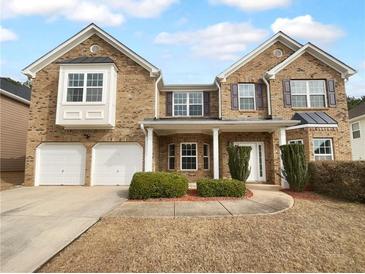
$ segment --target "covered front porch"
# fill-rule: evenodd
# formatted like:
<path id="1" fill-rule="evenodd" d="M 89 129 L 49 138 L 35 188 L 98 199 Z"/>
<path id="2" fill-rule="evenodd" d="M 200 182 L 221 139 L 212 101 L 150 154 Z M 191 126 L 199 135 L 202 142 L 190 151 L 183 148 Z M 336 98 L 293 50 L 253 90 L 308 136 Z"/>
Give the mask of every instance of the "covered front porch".
<path id="1" fill-rule="evenodd" d="M 226 148 L 230 143 L 252 147 L 250 163 L 251 173 L 248 182 L 253 183 L 282 184 L 279 174 L 281 163 L 279 146 L 286 143 L 285 127 L 296 125 L 299 121 L 285 120 L 217 120 L 209 119 L 189 120 L 165 119 L 161 120 L 142 121 L 141 127 L 145 134 L 145 158 L 144 167 L 145 171 L 173 171 L 182 172 L 192 181 L 205 177 L 217 179 L 222 178 L 230 178 L 228 163 L 228 154 Z"/>

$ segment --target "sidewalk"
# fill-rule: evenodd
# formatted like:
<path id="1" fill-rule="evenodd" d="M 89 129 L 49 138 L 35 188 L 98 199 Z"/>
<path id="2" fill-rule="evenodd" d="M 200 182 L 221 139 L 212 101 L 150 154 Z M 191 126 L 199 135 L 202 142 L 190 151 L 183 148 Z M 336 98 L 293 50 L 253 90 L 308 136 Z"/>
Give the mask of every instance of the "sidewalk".
<path id="1" fill-rule="evenodd" d="M 255 187 L 250 187 L 250 189 L 253 193 L 252 197 L 248 199 L 232 200 L 224 200 L 196 202 L 181 201 L 175 202 L 164 202 L 128 201 L 116 208 L 107 215 L 107 217 L 191 217 L 198 217 L 233 216 L 237 216 L 259 214 L 271 214 L 281 212 L 292 207 L 294 203 L 293 197 L 275 189 L 267 189 L 263 190 Z"/>

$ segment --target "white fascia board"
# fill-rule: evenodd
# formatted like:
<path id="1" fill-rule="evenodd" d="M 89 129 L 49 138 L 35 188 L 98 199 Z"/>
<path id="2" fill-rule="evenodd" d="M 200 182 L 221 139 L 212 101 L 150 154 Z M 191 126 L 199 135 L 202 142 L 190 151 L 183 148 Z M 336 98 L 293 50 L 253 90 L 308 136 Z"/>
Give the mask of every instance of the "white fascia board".
<path id="1" fill-rule="evenodd" d="M 218 79 L 225 81 L 226 78 L 235 71 L 251 60 L 264 51 L 276 42 L 278 41 L 282 43 L 286 46 L 295 51 L 296 51 L 302 47 L 302 44 L 299 43 L 288 36 L 282 32 L 278 32 L 262 44 L 248 54 L 243 57 L 233 64 L 228 68 L 217 76 Z"/>
<path id="2" fill-rule="evenodd" d="M 217 86 L 214 84 L 173 84 L 169 85 L 163 85 L 163 87 L 159 90 L 164 92 L 173 91 L 214 91 L 218 90 Z"/>
<path id="3" fill-rule="evenodd" d="M 140 56 L 127 47 L 107 33 L 94 24 L 91 24 L 55 48 L 44 55 L 22 70 L 23 73 L 28 76 L 34 78 L 37 72 L 63 55 L 70 50 L 90 37 L 95 34 L 119 50 L 140 65 L 146 69 L 150 72 L 151 77 L 154 77 L 160 73 L 159 69 L 151 64 Z"/>
<path id="4" fill-rule="evenodd" d="M 354 117 L 350 119 L 349 120 L 350 123 L 356 122 L 360 120 L 365 119 L 365 114 L 362 114 L 362 115 L 355 117 Z"/>
<path id="5" fill-rule="evenodd" d="M 236 120 L 227 121 L 221 120 L 168 120 L 158 121 L 160 120 L 150 120 L 152 121 L 147 121 L 139 122 L 145 127 L 149 125 L 210 125 L 214 126 L 227 125 L 289 125 L 295 125 L 301 122 L 298 120 L 246 120 L 244 121 Z"/>
<path id="6" fill-rule="evenodd" d="M 302 124 L 304 125 L 300 125 L 289 127 L 288 127 L 284 130 L 290 130 L 304 128 L 338 128 L 338 125 L 336 124 Z"/>
<path id="7" fill-rule="evenodd" d="M 25 104 L 28 105 L 30 105 L 30 101 L 23 98 L 19 96 L 13 94 L 5 90 L 1 89 L 0 90 L 0 94 L 1 94 L 15 100 Z"/>
<path id="8" fill-rule="evenodd" d="M 275 79 L 275 75 L 288 65 L 294 61 L 306 52 L 310 54 L 317 59 L 331 67 L 335 70 L 341 73 L 342 78 L 346 78 L 355 74 L 356 70 L 353 69 L 322 50 L 309 43 L 305 45 L 293 54 L 266 73 L 270 79 Z"/>

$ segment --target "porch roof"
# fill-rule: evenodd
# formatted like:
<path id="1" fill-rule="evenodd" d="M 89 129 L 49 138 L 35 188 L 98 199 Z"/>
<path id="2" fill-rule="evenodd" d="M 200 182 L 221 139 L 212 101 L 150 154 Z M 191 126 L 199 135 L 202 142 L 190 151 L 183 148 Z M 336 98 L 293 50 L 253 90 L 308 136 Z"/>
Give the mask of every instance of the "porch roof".
<path id="1" fill-rule="evenodd" d="M 197 119 L 185 120 L 177 119 L 161 119 L 157 120 L 145 120 L 140 123 L 142 128 L 153 128 L 158 135 L 165 135 L 177 133 L 205 133 L 210 134 L 212 133 L 212 129 L 217 128 L 222 132 L 272 132 L 278 129 L 293 126 L 299 124 L 300 120 L 230 120 L 208 119 Z"/>

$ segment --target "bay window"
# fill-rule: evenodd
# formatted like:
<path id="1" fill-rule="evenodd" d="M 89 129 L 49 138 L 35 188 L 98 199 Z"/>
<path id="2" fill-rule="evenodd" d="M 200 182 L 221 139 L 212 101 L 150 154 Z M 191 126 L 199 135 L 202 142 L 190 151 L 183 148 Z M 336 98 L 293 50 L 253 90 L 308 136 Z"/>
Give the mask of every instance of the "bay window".
<path id="1" fill-rule="evenodd" d="M 203 116 L 203 92 L 174 92 L 173 95 L 173 112 L 174 116 Z"/>
<path id="2" fill-rule="evenodd" d="M 321 108 L 326 107 L 326 88 L 324 80 L 290 80 L 292 107 L 305 108 Z"/>
<path id="3" fill-rule="evenodd" d="M 313 142 L 313 147 L 315 160 L 333 160 L 333 152 L 332 139 L 314 139 Z"/>
<path id="4" fill-rule="evenodd" d="M 195 143 L 181 143 L 181 151 L 180 156 L 181 170 L 189 171 L 190 170 L 197 170 L 197 144 Z"/>
<path id="5" fill-rule="evenodd" d="M 238 84 L 238 90 L 239 106 L 239 110 L 255 110 L 255 85 L 253 84 Z"/>
<path id="6" fill-rule="evenodd" d="M 84 102 L 82 103 L 89 102 L 102 102 L 103 98 L 103 73 L 68 73 L 67 89 L 66 102 Z"/>

